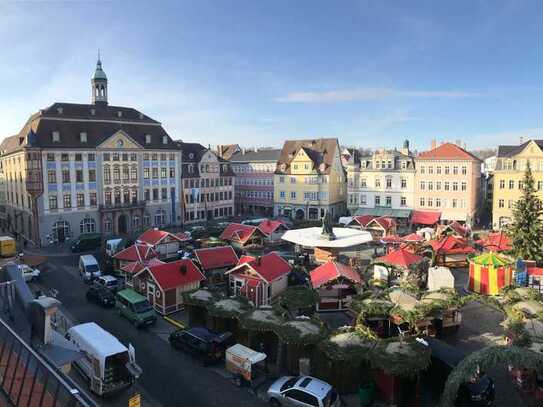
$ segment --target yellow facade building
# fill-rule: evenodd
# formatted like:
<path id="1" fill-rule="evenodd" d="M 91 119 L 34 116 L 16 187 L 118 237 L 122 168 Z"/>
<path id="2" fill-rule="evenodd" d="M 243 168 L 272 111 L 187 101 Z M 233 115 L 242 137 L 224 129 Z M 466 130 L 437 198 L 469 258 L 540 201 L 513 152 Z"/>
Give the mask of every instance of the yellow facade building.
<path id="1" fill-rule="evenodd" d="M 494 229 L 499 229 L 511 222 L 513 209 L 516 201 L 520 198 L 522 191 L 524 174 L 529 161 L 532 170 L 539 198 L 543 200 L 543 140 L 530 140 L 518 146 L 504 145 L 499 146 L 498 150 L 496 166 L 494 173 L 492 211 L 492 224 Z"/>
<path id="2" fill-rule="evenodd" d="M 274 177 L 274 215 L 279 216 L 285 216 L 300 220 L 319 220 L 328 210 L 333 217 L 344 214 L 346 207 L 346 175 L 341 161 L 339 145 L 336 138 L 329 139 L 289 140 L 284 143 L 278 160 Z"/>

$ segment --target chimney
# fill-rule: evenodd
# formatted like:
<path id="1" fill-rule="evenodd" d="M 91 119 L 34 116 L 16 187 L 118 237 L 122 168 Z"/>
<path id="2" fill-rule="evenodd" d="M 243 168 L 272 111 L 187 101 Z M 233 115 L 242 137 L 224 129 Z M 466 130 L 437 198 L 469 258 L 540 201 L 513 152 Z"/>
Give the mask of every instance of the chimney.
<path id="1" fill-rule="evenodd" d="M 436 139 L 432 139 L 431 142 L 431 150 L 435 149 L 436 147 L 437 149 L 437 141 Z"/>
<path id="2" fill-rule="evenodd" d="M 30 310 L 32 330 L 34 336 L 41 344 L 46 345 L 52 342 L 52 333 L 53 329 L 52 324 L 52 317 L 57 311 L 60 302 L 54 298 L 44 296 L 34 300 L 30 304 Z"/>

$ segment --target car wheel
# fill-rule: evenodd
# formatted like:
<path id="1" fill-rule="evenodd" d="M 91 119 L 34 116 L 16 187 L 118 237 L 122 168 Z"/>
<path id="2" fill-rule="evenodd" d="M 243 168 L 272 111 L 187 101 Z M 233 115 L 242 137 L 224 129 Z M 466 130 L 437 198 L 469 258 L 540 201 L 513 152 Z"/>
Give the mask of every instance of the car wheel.
<path id="1" fill-rule="evenodd" d="M 269 401 L 269 404 L 274 407 L 280 407 L 281 405 L 281 404 L 277 399 L 273 398 L 272 397 Z"/>

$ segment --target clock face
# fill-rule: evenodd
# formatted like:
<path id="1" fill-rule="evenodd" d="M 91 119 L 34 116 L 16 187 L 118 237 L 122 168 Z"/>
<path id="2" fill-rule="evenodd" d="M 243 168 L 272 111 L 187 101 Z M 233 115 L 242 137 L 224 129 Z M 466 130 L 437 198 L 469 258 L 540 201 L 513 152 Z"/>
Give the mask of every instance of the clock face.
<path id="1" fill-rule="evenodd" d="M 124 141 L 122 139 L 118 139 L 116 145 L 117 143 L 117 148 L 122 148 L 124 144 Z"/>

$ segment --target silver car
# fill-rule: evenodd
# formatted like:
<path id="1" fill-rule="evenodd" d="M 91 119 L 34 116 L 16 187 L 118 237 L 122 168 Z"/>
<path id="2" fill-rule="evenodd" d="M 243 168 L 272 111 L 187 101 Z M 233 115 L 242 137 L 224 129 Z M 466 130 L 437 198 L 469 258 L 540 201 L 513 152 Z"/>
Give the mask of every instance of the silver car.
<path id="1" fill-rule="evenodd" d="M 337 393 L 330 384 L 316 378 L 309 376 L 302 376 L 296 377 L 288 376 L 284 376 L 275 381 L 270 387 L 267 392 L 268 400 L 272 406 L 285 406 L 322 407 L 337 407 L 342 406 L 342 401 Z"/>

